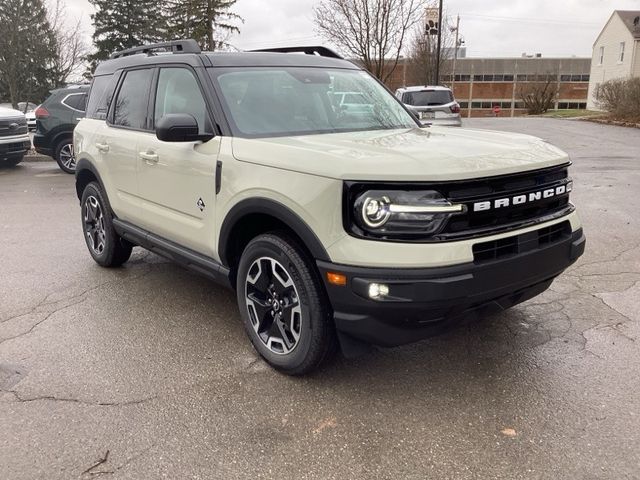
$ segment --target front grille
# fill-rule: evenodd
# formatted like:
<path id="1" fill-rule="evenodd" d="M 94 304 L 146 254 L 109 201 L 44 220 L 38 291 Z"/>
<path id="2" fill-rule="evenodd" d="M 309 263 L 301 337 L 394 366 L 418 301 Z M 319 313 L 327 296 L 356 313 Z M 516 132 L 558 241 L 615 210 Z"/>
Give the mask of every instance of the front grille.
<path id="1" fill-rule="evenodd" d="M 478 243 L 473 246 L 474 263 L 483 263 L 502 259 L 554 244 L 571 236 L 571 227 L 569 221 L 565 221 L 560 223 L 531 232 L 497 240 Z"/>
<path id="2" fill-rule="evenodd" d="M 453 240 L 508 231 L 563 215 L 569 213 L 573 208 L 569 202 L 569 194 L 571 182 L 568 176 L 568 165 L 512 175 L 502 176 L 449 184 L 439 190 L 454 204 L 462 203 L 466 206 L 465 213 L 453 216 L 438 235 L 440 240 Z M 559 187 L 563 193 L 540 199 L 513 204 L 513 198 L 523 199 L 546 190 L 554 190 Z M 510 205 L 495 207 L 495 202 L 501 199 L 509 199 Z M 475 210 L 477 204 L 491 205 L 491 208 L 484 210 Z"/>
<path id="3" fill-rule="evenodd" d="M 20 142 L 4 143 L 0 143 L 0 154 L 4 155 L 17 154 L 23 153 L 29 150 L 31 146 L 29 141 L 21 141 Z"/>
<path id="4" fill-rule="evenodd" d="M 8 119 L 0 119 L 0 137 L 14 136 L 28 133 L 28 129 L 26 119 L 22 118 L 18 118 Z"/>

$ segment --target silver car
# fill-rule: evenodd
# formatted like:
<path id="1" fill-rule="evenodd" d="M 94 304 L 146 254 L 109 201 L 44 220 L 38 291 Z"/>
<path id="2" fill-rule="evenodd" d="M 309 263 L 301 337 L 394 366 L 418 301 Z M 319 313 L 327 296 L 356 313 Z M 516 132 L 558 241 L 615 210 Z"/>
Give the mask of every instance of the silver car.
<path id="1" fill-rule="evenodd" d="M 454 126 L 462 126 L 459 104 L 455 100 L 453 93 L 450 88 L 439 86 L 414 86 L 397 89 L 395 96 L 410 109 L 416 113 L 420 120 L 425 125 Z"/>

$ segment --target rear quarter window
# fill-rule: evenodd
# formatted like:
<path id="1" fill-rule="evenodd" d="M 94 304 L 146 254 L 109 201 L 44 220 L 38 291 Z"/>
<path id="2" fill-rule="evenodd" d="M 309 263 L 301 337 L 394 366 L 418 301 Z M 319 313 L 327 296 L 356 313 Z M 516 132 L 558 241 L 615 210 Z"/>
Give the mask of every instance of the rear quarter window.
<path id="1" fill-rule="evenodd" d="M 109 105 L 113 96 L 116 82 L 113 74 L 109 75 L 98 76 L 93 79 L 86 107 L 86 117 L 95 119 L 104 120 L 106 119 Z"/>
<path id="2" fill-rule="evenodd" d="M 85 111 L 86 103 L 86 93 L 79 93 L 75 94 L 71 94 L 66 96 L 62 101 L 63 104 L 74 110 L 82 112 Z"/>

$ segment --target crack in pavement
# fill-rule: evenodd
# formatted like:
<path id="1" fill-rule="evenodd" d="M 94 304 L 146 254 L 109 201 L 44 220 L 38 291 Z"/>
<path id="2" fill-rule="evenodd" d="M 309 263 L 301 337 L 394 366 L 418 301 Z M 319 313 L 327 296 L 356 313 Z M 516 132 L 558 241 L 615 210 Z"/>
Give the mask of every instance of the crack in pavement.
<path id="1" fill-rule="evenodd" d="M 59 292 L 53 292 L 48 295 L 27 313 L 18 315 L 4 320 L 0 323 L 5 323 L 11 320 L 27 316 L 36 313 L 37 308 L 58 304 L 56 303 L 69 302 L 78 299 L 78 301 L 72 303 L 68 303 L 53 310 L 47 313 L 44 317 L 32 324 L 30 328 L 23 332 L 0 340 L 0 346 L 9 341 L 30 334 L 39 326 L 55 314 L 68 308 L 85 302 L 88 298 L 90 293 L 108 284 L 123 281 L 123 279 L 110 280 L 86 289 L 78 294 L 54 302 L 46 303 L 46 299 Z M 153 272 L 153 268 L 149 268 L 146 272 L 124 279 L 124 282 L 138 280 Z M 153 265 L 148 263 L 146 265 Z"/>
<path id="2" fill-rule="evenodd" d="M 601 264 L 605 264 L 614 262 L 618 261 L 621 257 L 630 252 L 639 248 L 640 248 L 640 242 L 634 246 L 630 248 L 626 249 L 619 253 L 614 256 L 613 258 L 604 260 L 599 260 L 591 262 L 583 263 L 574 267 L 572 270 L 575 271 L 583 268 L 589 266 Z M 568 273 L 571 274 L 572 272 Z"/>
<path id="3" fill-rule="evenodd" d="M 80 475 L 90 475 L 94 476 L 103 475 L 110 475 L 114 474 L 119 471 L 128 466 L 132 463 L 145 455 L 153 448 L 158 444 L 154 443 L 135 454 L 128 458 L 121 464 L 114 468 L 110 470 L 94 470 L 94 469 L 107 463 L 107 459 L 103 462 L 101 462 L 88 469 Z"/>
<path id="4" fill-rule="evenodd" d="M 47 395 L 32 397 L 24 397 L 14 390 L 9 390 L 5 392 L 12 394 L 19 403 L 27 403 L 43 401 L 47 401 L 79 404 L 87 406 L 110 407 L 122 407 L 142 404 L 160 398 L 156 395 L 141 399 L 129 400 L 117 402 L 94 402 L 68 397 L 59 397 Z"/>

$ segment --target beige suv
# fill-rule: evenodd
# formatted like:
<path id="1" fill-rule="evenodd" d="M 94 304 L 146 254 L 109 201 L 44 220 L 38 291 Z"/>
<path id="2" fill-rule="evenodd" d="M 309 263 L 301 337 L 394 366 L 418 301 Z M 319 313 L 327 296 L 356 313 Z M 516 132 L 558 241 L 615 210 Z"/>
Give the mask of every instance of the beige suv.
<path id="1" fill-rule="evenodd" d="M 436 333 L 470 315 L 505 309 L 545 291 L 556 277 L 583 253 L 585 240 L 569 194 L 572 188 L 567 155 L 544 141 L 524 135 L 433 127 L 423 128 L 405 106 L 368 73 L 321 46 L 238 53 L 201 53 L 195 42 L 187 40 L 136 48 L 116 54 L 97 67 L 88 100 L 87 114 L 74 131 L 77 160 L 76 186 L 81 205 L 82 228 L 90 254 L 98 264 L 113 268 L 126 262 L 134 246 L 142 246 L 235 289 L 242 319 L 255 349 L 274 367 L 291 375 L 312 371 L 338 347 L 349 357 L 374 345 L 391 346 L 415 341 Z M 357 93 L 370 108 L 354 113 L 341 107 L 343 92 Z"/>

